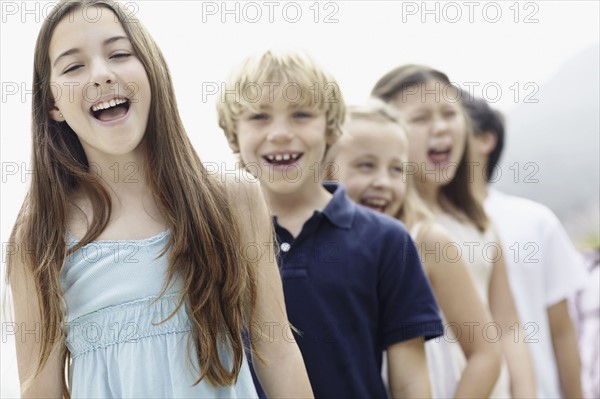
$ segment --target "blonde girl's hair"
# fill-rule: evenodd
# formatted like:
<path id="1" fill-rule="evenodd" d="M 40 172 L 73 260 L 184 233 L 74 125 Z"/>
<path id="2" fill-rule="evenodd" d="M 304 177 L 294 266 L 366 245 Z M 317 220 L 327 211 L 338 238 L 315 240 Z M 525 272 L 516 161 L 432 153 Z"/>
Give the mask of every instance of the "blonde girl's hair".
<path id="1" fill-rule="evenodd" d="M 238 250 L 242 246 L 239 224 L 230 210 L 225 186 L 207 172 L 189 141 L 178 112 L 172 81 L 165 59 L 154 41 L 140 22 L 112 0 L 64 0 L 59 2 L 44 21 L 35 48 L 33 86 L 32 141 L 32 181 L 10 237 L 11 242 L 18 242 L 27 250 L 8 256 L 7 280 L 18 263 L 16 255 L 32 277 L 40 304 L 41 346 L 37 368 L 31 380 L 42 370 L 57 342 L 63 343 L 65 330 L 51 326 L 62 326 L 65 320 L 60 274 L 67 256 L 97 238 L 107 225 L 111 214 L 111 203 L 107 190 L 97 181 L 75 132 L 66 124 L 50 119 L 50 110 L 54 107 L 50 78 L 49 44 L 57 24 L 71 13 L 93 6 L 114 12 L 124 29 L 148 76 L 152 97 L 146 131 L 141 144 L 145 165 L 153 165 L 144 169 L 155 200 L 172 234 L 168 243 L 171 250 L 166 281 L 161 296 L 175 275 L 182 276 L 183 286 L 178 308 L 187 304 L 192 326 L 192 338 L 199 367 L 198 383 L 203 379 L 217 386 L 230 385 L 236 381 L 244 356 L 243 329 L 249 325 L 256 301 L 257 277 L 256 265 L 246 260 Z M 68 204 L 76 190 L 84 193 L 92 200 L 93 216 L 89 229 L 78 244 L 68 250 L 65 243 Z M 219 348 L 224 341 L 230 346 L 234 365 L 230 368 L 219 358 Z M 67 382 L 63 380 L 64 396 L 69 397 Z M 65 365 L 69 355 L 63 346 Z"/>
<path id="2" fill-rule="evenodd" d="M 441 188 L 441 195 L 450 205 L 443 201 L 441 205 L 445 211 L 460 216 L 456 211 L 457 210 L 464 214 L 480 231 L 485 231 L 489 222 L 483 207 L 482 201 L 476 195 L 471 183 L 473 179 L 471 175 L 472 171 L 468 166 L 470 162 L 469 149 L 472 138 L 472 123 L 462 104 L 460 97 L 461 91 L 452 84 L 446 74 L 430 67 L 419 65 L 405 65 L 396 68 L 385 74 L 375 85 L 372 90 L 371 95 L 382 100 L 387 103 L 393 102 L 398 103 L 407 92 L 425 84 L 429 81 L 438 82 L 443 85 L 442 89 L 454 88 L 459 93 L 457 100 L 461 106 L 461 111 L 464 117 L 467 131 L 465 149 L 453 180 Z"/>
<path id="3" fill-rule="evenodd" d="M 246 111 L 259 112 L 261 99 L 273 100 L 272 95 L 279 89 L 284 99 L 292 106 L 304 109 L 314 109 L 324 112 L 326 117 L 326 137 L 333 135 L 340 135 L 346 112 L 346 106 L 338 84 L 331 74 L 318 65 L 309 55 L 301 51 L 279 50 L 272 49 L 249 56 L 233 71 L 224 86 L 217 104 L 217 108 L 219 125 L 223 130 L 228 141 L 237 143 L 236 125 L 241 114 Z"/>

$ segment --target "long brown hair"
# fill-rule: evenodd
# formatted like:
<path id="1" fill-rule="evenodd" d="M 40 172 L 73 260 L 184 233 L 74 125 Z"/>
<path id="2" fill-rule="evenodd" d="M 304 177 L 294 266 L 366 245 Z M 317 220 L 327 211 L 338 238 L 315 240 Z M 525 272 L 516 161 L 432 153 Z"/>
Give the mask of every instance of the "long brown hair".
<path id="1" fill-rule="evenodd" d="M 42 370 L 57 342 L 63 342 L 65 332 L 52 326 L 61 326 L 65 319 L 60 274 L 67 256 L 98 237 L 107 225 L 111 214 L 110 197 L 89 166 L 85 153 L 74 131 L 65 123 L 56 122 L 49 117 L 54 104 L 50 79 L 49 44 L 56 25 L 70 13 L 85 7 L 96 6 L 111 10 L 120 21 L 149 79 L 152 96 L 147 126 L 141 145 L 145 164 L 153 167 L 144 169 L 156 203 L 172 233 L 168 244 L 171 249 L 166 287 L 176 273 L 183 278 L 183 287 L 179 305 L 188 304 L 193 336 L 199 367 L 197 383 L 206 378 L 213 385 L 230 385 L 235 382 L 243 360 L 244 346 L 241 336 L 242 330 L 249 324 L 256 301 L 257 269 L 237 250 L 241 245 L 240 229 L 230 210 L 225 185 L 207 173 L 186 134 L 178 112 L 170 73 L 160 50 L 142 25 L 112 0 L 62 0 L 46 18 L 37 39 L 34 61 L 32 122 L 32 182 L 10 237 L 11 242 L 18 242 L 29 251 L 21 251 L 21 260 L 34 282 L 40 307 L 41 333 L 41 347 L 35 377 Z M 65 244 L 67 208 L 75 190 L 85 193 L 92 202 L 93 216 L 89 229 L 79 243 L 69 250 Z M 218 349 L 223 341 L 232 347 L 233 367 L 229 370 L 219 357 Z M 7 279 L 14 270 L 15 254 L 8 257 Z M 67 385 L 63 379 L 64 396 L 69 396 Z"/>
<path id="2" fill-rule="evenodd" d="M 447 184 L 440 189 L 443 198 L 447 200 L 452 206 L 463 212 L 472 223 L 476 225 L 479 230 L 483 231 L 487 228 L 488 220 L 481 202 L 473 191 L 471 171 L 469 167 L 469 144 L 472 126 L 469 118 L 461 102 L 461 110 L 465 119 L 467 131 L 464 152 L 457 169 L 455 177 Z M 430 67 L 418 65 L 403 65 L 392 70 L 379 79 L 372 90 L 371 95 L 389 103 L 407 90 L 424 84 L 429 81 L 439 82 L 447 86 L 453 86 L 446 74 Z M 441 206 L 447 211 L 455 213 L 450 209 L 442 201 Z"/>

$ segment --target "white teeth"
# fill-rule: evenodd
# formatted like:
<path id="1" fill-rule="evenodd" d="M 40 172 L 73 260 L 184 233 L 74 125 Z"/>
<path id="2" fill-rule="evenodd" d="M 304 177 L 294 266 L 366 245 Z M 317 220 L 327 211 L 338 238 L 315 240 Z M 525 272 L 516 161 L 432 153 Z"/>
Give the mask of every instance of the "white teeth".
<path id="1" fill-rule="evenodd" d="M 366 204 L 377 207 L 384 207 L 387 205 L 388 201 L 381 199 L 369 198 L 371 199 L 366 199 L 364 200 L 365 204 Z"/>
<path id="2" fill-rule="evenodd" d="M 271 162 L 275 161 L 279 162 L 284 161 L 295 160 L 299 158 L 301 154 L 292 154 L 288 153 L 286 154 L 266 155 L 265 157 Z"/>
<path id="3" fill-rule="evenodd" d="M 125 103 L 128 101 L 125 99 L 117 98 L 109 101 L 96 104 L 92 106 L 92 111 L 104 110 L 105 109 L 121 104 Z"/>

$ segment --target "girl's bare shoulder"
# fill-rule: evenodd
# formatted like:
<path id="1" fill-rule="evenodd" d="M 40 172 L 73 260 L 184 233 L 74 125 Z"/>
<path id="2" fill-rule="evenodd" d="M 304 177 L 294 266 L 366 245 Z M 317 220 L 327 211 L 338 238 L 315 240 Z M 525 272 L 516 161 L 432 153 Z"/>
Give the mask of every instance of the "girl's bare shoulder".
<path id="1" fill-rule="evenodd" d="M 445 227 L 438 223 L 432 220 L 429 220 L 424 222 L 419 226 L 419 230 L 417 234 L 416 241 L 427 244 L 434 244 L 438 243 L 443 246 L 453 241 L 450 233 Z"/>
<path id="2" fill-rule="evenodd" d="M 252 179 L 247 176 L 230 175 L 222 180 L 227 197 L 228 205 L 237 219 L 243 231 L 251 229 L 253 234 L 259 231 L 270 231 L 271 225 L 270 212 L 264 195 L 263 194 L 260 183 L 257 179 Z"/>

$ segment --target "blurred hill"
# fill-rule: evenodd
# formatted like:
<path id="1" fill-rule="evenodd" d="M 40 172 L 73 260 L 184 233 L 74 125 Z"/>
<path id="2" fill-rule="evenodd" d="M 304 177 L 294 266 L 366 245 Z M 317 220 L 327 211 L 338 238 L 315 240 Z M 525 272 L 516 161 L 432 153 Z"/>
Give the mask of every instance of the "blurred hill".
<path id="1" fill-rule="evenodd" d="M 500 164 L 502 175 L 495 185 L 498 189 L 543 203 L 551 208 L 565 225 L 573 240 L 577 242 L 591 235 L 598 236 L 600 228 L 600 144 L 599 140 L 600 132 L 600 45 L 595 45 L 578 54 L 566 62 L 554 76 L 542 84 L 538 83 L 539 91 L 533 95 L 533 87 L 521 91 L 518 104 L 508 112 L 505 150 Z M 532 94 L 530 99 L 539 99 L 538 103 L 527 103 L 523 101 L 527 94 Z"/>

